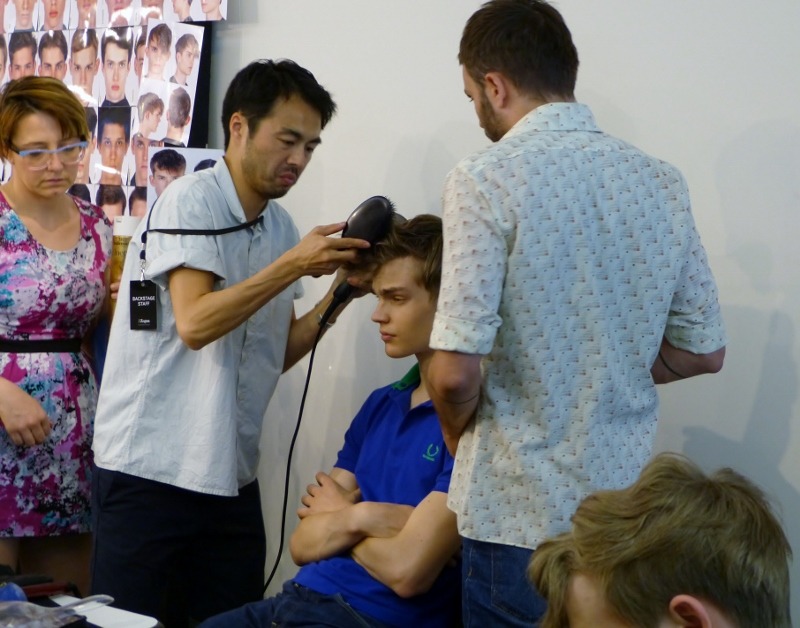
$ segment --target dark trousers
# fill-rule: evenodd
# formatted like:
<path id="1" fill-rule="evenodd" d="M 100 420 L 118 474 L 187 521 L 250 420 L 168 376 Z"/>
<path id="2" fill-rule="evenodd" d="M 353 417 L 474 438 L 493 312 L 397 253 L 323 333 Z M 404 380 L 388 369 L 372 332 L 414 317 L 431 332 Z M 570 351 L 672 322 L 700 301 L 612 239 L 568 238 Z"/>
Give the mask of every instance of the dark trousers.
<path id="1" fill-rule="evenodd" d="M 266 628 L 270 626 L 279 626 L 283 628 L 316 627 L 337 628 L 387 628 L 385 625 L 357 611 L 344 600 L 341 595 L 324 595 L 302 586 L 292 581 L 287 581 L 283 586 L 282 592 L 272 597 L 214 617 L 201 624 L 200 628 Z"/>
<path id="2" fill-rule="evenodd" d="M 121 473 L 98 468 L 93 478 L 93 509 L 94 539 L 92 563 L 92 592 L 109 594 L 115 598 L 114 606 L 158 618 L 168 628 L 180 628 L 213 615 L 262 598 L 266 543 L 258 483 L 254 482 L 242 488 L 237 497 L 222 497 L 199 493 Z"/>

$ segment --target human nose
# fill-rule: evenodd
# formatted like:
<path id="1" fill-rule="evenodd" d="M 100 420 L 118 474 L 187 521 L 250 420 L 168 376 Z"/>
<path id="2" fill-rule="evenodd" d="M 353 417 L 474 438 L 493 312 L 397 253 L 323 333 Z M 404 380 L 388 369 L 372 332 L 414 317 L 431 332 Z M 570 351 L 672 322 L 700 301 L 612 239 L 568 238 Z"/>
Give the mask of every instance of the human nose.
<path id="1" fill-rule="evenodd" d="M 60 171 L 64 168 L 64 164 L 62 160 L 62 156 L 58 153 L 54 152 L 48 154 L 47 169 L 50 170 Z M 53 161 L 54 157 L 56 166 L 54 168 Z"/>
<path id="2" fill-rule="evenodd" d="M 387 317 L 385 309 L 379 301 L 376 306 L 371 316 L 371 320 L 376 323 L 386 322 Z"/>
<path id="3" fill-rule="evenodd" d="M 291 151 L 287 160 L 291 165 L 295 166 L 301 170 L 305 168 L 309 161 L 311 156 L 304 146 L 300 145 L 296 145 Z"/>

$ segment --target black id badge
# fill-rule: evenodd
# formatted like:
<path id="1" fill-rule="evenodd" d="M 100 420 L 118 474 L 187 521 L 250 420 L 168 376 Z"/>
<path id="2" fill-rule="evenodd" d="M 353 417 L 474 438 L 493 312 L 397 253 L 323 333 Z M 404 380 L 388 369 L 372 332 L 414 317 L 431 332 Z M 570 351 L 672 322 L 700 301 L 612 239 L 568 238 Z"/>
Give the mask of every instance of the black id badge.
<path id="1" fill-rule="evenodd" d="M 136 280 L 130 282 L 130 320 L 131 330 L 157 330 L 157 309 L 156 305 L 157 287 L 152 281 L 146 280 Z"/>

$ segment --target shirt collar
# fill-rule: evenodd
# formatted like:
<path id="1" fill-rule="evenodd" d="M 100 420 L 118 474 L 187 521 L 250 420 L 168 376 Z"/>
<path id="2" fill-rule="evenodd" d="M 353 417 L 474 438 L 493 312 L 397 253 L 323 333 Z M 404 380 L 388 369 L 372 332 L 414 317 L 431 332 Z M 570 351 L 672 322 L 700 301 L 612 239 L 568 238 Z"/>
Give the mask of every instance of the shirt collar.
<path id="1" fill-rule="evenodd" d="M 391 387 L 395 390 L 402 391 L 412 387 L 416 387 L 421 382 L 420 375 L 419 364 L 415 363 L 411 368 L 399 381 L 395 382 Z"/>
<path id="2" fill-rule="evenodd" d="M 218 158 L 212 169 L 218 185 L 226 201 L 229 210 L 237 222 L 243 223 L 248 221 L 243 208 L 239 200 L 232 177 L 225 161 L 223 158 Z"/>
<path id="3" fill-rule="evenodd" d="M 523 133 L 542 131 L 577 131 L 600 132 L 592 113 L 588 106 L 580 103 L 570 102 L 556 102 L 538 106 L 524 116 L 505 134 L 504 139 Z"/>

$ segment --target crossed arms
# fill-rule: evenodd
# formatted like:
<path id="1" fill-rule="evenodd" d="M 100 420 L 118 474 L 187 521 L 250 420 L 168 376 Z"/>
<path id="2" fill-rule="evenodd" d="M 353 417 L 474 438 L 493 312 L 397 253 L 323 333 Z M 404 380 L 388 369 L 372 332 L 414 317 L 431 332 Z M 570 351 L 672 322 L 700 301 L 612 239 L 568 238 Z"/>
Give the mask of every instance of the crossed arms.
<path id="1" fill-rule="evenodd" d="M 447 508 L 445 492 L 432 491 L 416 507 L 390 503 L 362 501 L 354 473 L 335 467 L 329 475 L 319 471 L 316 476 L 317 484 L 309 485 L 297 514 L 301 520 L 290 540 L 290 550 L 294 561 L 299 565 L 315 562 L 347 552 L 374 578 L 393 590 L 400 597 L 407 598 L 426 592 L 432 585 L 445 565 L 453 558 L 460 546 L 455 514 Z"/>

